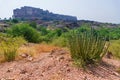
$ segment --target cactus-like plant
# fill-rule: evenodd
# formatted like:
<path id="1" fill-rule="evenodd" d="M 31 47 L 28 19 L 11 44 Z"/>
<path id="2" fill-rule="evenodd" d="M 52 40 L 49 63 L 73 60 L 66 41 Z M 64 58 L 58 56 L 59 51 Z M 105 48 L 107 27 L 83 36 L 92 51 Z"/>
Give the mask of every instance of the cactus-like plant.
<path id="1" fill-rule="evenodd" d="M 95 34 L 94 31 L 94 30 L 92 27 L 90 31 L 82 32 L 82 33 L 78 30 L 79 31 L 74 31 L 70 32 L 69 36 L 68 37 L 68 41 L 71 54 L 71 56 L 75 63 L 83 67 L 84 67 L 89 64 L 95 63 L 100 61 L 105 54 L 108 48 L 108 45 L 106 45 L 105 37 L 101 37 L 99 34 Z"/>

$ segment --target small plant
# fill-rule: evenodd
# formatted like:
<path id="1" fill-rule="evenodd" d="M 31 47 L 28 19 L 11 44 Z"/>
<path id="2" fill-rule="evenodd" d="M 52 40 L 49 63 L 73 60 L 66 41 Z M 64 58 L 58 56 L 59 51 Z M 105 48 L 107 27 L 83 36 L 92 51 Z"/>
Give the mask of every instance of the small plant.
<path id="1" fill-rule="evenodd" d="M 78 30 L 76 32 L 75 30 L 70 32 L 69 36 L 68 37 L 68 42 L 71 54 L 71 56 L 75 63 L 76 64 L 79 66 L 85 67 L 85 66 L 89 64 L 93 64 L 99 62 L 105 54 L 108 48 L 108 44 L 106 44 L 105 38 L 102 37 L 95 33 L 94 34 L 94 30 L 92 27 L 90 31 L 86 31 L 82 32 Z"/>

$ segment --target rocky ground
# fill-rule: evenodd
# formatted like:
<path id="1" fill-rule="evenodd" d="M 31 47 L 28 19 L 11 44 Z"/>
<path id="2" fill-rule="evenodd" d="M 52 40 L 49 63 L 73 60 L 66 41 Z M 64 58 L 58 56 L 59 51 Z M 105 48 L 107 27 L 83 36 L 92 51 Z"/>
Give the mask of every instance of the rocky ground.
<path id="1" fill-rule="evenodd" d="M 24 59 L 16 61 L 10 62 L 1 63 L 0 66 L 0 80 L 120 80 L 120 74 L 116 72 L 116 68 L 120 67 L 120 61 L 104 58 L 100 65 L 96 66 L 89 66 L 85 72 L 82 68 L 79 68 L 73 65 L 69 54 L 66 50 L 62 49 L 55 49 L 50 52 L 44 52 L 40 54 L 35 58 L 30 58 L 32 59 L 27 58 L 27 55 Z"/>

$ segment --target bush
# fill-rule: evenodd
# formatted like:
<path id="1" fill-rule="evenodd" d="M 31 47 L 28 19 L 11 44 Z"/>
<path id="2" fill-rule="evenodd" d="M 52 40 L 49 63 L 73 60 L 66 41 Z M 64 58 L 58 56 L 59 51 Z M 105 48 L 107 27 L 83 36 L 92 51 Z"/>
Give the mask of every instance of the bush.
<path id="1" fill-rule="evenodd" d="M 36 43 L 40 42 L 40 35 L 37 30 L 29 26 L 29 24 L 21 23 L 19 24 L 17 24 L 12 27 L 11 28 L 7 30 L 7 33 L 14 36 L 14 37 L 21 36 L 25 38 L 28 42 L 32 42 Z"/>
<path id="2" fill-rule="evenodd" d="M 89 64 L 93 64 L 99 62 L 105 54 L 106 53 L 108 46 L 109 45 L 106 45 L 106 41 L 101 37 L 97 34 L 94 34 L 93 29 L 89 30 L 91 31 L 81 33 L 80 31 L 71 31 L 68 36 L 68 42 L 71 54 L 71 56 L 75 63 L 76 64 L 80 66 L 84 67 Z M 105 45 L 107 46 L 106 49 L 105 47 L 104 49 Z"/>
<path id="3" fill-rule="evenodd" d="M 3 54 L 5 61 L 13 61 L 15 58 L 17 49 L 23 44 L 27 42 L 21 37 L 16 37 L 14 38 L 9 36 L 5 34 L 0 34 L 0 45 L 1 57 Z"/>

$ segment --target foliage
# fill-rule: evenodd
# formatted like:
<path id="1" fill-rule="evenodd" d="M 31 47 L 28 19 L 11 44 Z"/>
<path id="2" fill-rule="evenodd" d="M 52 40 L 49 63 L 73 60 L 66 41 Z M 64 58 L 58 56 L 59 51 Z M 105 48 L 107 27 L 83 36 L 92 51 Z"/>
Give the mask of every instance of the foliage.
<path id="1" fill-rule="evenodd" d="M 34 21 L 33 21 L 29 23 L 30 26 L 36 29 L 37 27 L 37 23 Z"/>
<path id="2" fill-rule="evenodd" d="M 107 50 L 108 46 L 105 48 L 104 48 L 106 44 L 106 41 L 102 38 L 104 37 L 102 37 L 98 34 L 94 34 L 94 30 L 93 32 L 94 29 L 89 30 L 91 31 L 86 31 L 82 33 L 80 32 L 82 31 L 77 30 L 76 32 L 75 30 L 70 32 L 68 36 L 68 42 L 71 54 L 71 56 L 75 63 L 80 66 L 84 67 L 89 64 L 95 63 L 100 61 L 105 54 Z"/>
<path id="3" fill-rule="evenodd" d="M 2 56 L 3 55 L 5 59 L 5 61 L 13 61 L 15 58 L 17 49 L 23 44 L 27 42 L 21 37 L 16 37 L 14 38 L 8 35 L 4 34 L 0 34 L 0 47 L 1 55 L 0 56 Z"/>
<path id="4" fill-rule="evenodd" d="M 110 48 L 109 46 L 109 51 L 112 52 L 113 56 L 120 59 L 120 40 L 114 40 L 110 41 L 111 43 Z"/>
<path id="5" fill-rule="evenodd" d="M 67 45 L 67 38 L 66 40 L 65 35 L 63 35 L 53 40 L 51 44 L 56 45 L 54 46 L 66 47 Z"/>
<path id="6" fill-rule="evenodd" d="M 14 23 L 18 23 L 19 21 L 16 19 L 12 19 L 13 24 Z"/>
<path id="7" fill-rule="evenodd" d="M 49 43 L 53 40 L 57 38 L 56 33 L 53 31 L 48 31 L 50 32 L 46 35 L 42 36 L 42 39 L 44 40 L 41 40 L 46 42 Z"/>
<path id="8" fill-rule="evenodd" d="M 102 36 L 106 36 L 106 39 L 109 40 L 109 39 L 112 40 L 116 40 L 120 39 L 120 27 L 109 28 L 107 27 L 98 27 L 93 31 L 97 34 L 100 34 Z M 74 30 L 79 30 L 81 33 L 86 31 L 90 31 L 90 26 L 88 25 L 82 25 L 82 26 Z"/>
<path id="9" fill-rule="evenodd" d="M 48 34 L 49 33 L 49 29 L 48 31 L 47 28 L 43 26 L 40 26 L 36 29 L 41 32 L 39 33 L 43 36 Z"/>
<path id="10" fill-rule="evenodd" d="M 97 30 L 99 34 L 100 33 L 102 36 L 106 36 L 106 37 L 111 39 L 114 40 L 120 39 L 120 27 L 110 28 L 104 28 L 106 27 L 102 28 L 104 27 L 100 28 L 101 29 Z"/>
<path id="11" fill-rule="evenodd" d="M 20 36 L 24 37 L 27 41 L 36 43 L 40 42 L 40 36 L 39 32 L 35 29 L 29 26 L 29 24 L 21 23 L 19 24 L 17 24 L 13 26 L 9 29 L 8 28 L 7 33 L 13 36 L 14 37 Z"/>
<path id="12" fill-rule="evenodd" d="M 62 29 L 57 29 L 55 30 L 56 36 L 60 37 L 61 36 L 63 32 Z"/>
<path id="13" fill-rule="evenodd" d="M 47 29 L 49 28 L 42 26 L 40 26 L 36 29 L 40 31 L 41 39 L 41 41 L 46 41 L 44 42 L 50 43 L 62 35 L 63 32 L 62 29 L 57 29 L 59 28 L 55 29 Z"/>

